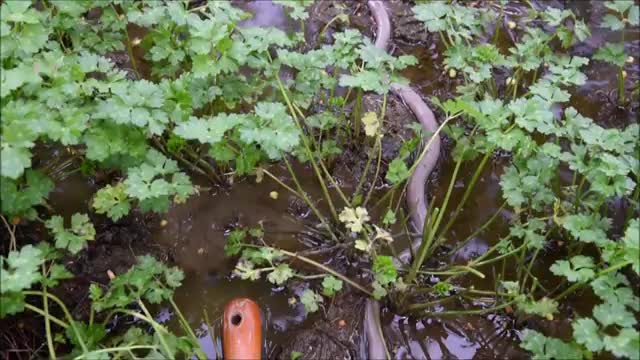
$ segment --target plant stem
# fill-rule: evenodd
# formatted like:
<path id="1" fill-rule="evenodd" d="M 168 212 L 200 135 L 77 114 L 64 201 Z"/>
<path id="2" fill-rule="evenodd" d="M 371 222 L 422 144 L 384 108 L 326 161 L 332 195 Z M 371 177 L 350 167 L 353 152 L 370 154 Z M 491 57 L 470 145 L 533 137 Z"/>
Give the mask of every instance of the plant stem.
<path id="1" fill-rule="evenodd" d="M 203 314 L 212 344 L 212 348 L 213 348 L 215 353 L 216 359 L 222 359 L 223 357 L 222 355 L 218 353 L 217 343 L 216 342 L 214 336 L 214 330 L 211 322 L 209 319 L 208 313 L 206 308 L 207 307 L 203 308 Z"/>
<path id="2" fill-rule="evenodd" d="M 353 116 L 354 130 L 353 139 L 356 143 L 358 139 L 360 131 L 360 123 L 362 115 L 362 89 L 358 89 L 356 97 L 356 103 L 353 110 Z"/>
<path id="3" fill-rule="evenodd" d="M 326 177 L 336 190 L 336 191 L 340 197 L 343 201 L 345 206 L 349 206 L 350 204 L 349 200 L 347 198 L 338 184 L 328 170 L 324 164 L 323 161 L 319 161 L 319 164 L 324 173 Z"/>
<path id="4" fill-rule="evenodd" d="M 431 253 L 433 240 L 436 232 L 438 231 L 439 225 L 447 209 L 451 194 L 452 194 L 454 185 L 457 179 L 457 175 L 462 163 L 462 156 L 457 161 L 443 202 L 436 219 L 429 231 L 429 235 L 427 240 L 427 244 L 424 248 L 424 251 L 421 253 L 412 266 L 412 269 L 407 280 L 410 284 L 415 277 L 417 269 L 421 267 L 426 257 Z"/>
<path id="5" fill-rule="evenodd" d="M 68 310 L 65 304 L 56 296 L 52 294 L 39 291 L 24 290 L 23 293 L 24 295 L 39 296 L 46 296 L 51 299 L 59 305 L 66 317 L 82 349 L 84 354 L 88 353 L 88 349 L 82 337 L 80 332 L 76 326 L 75 321 Z"/>
<path id="6" fill-rule="evenodd" d="M 303 200 L 305 200 L 304 196 L 283 182 L 278 178 L 267 170 L 263 168 L 262 170 L 264 174 L 265 174 L 280 185 L 293 194 Z"/>
<path id="7" fill-rule="evenodd" d="M 336 15 L 330 20 L 330 21 L 325 24 L 318 36 L 319 42 L 321 42 L 323 38 L 326 31 L 331 24 L 337 20 L 344 16 L 344 14 L 340 13 Z"/>
<path id="8" fill-rule="evenodd" d="M 47 346 L 49 351 L 49 355 L 51 359 L 56 359 L 55 348 L 53 345 L 53 341 L 51 331 L 51 327 L 49 315 L 49 311 L 47 291 L 47 285 L 43 282 L 42 290 L 43 294 L 42 299 L 43 297 L 43 308 L 45 315 L 44 314 L 45 322 L 45 329 L 47 342 Z M 46 271 L 45 264 L 42 264 L 41 269 L 42 267 L 42 274 L 43 278 L 46 278 Z"/>
<path id="9" fill-rule="evenodd" d="M 487 227 L 491 225 L 500 214 L 502 210 L 506 205 L 506 200 L 499 208 L 483 225 L 478 228 L 471 234 L 461 242 L 453 249 L 447 253 L 447 257 L 453 255 L 479 234 L 483 232 Z"/>
<path id="10" fill-rule="evenodd" d="M 113 352 L 126 351 L 144 349 L 160 349 L 154 345 L 131 345 L 129 346 L 118 347 L 106 348 L 92 351 L 90 355 L 93 355 L 101 353 L 108 353 Z M 83 354 L 74 358 L 74 360 L 86 359 L 88 354 Z"/>
<path id="11" fill-rule="evenodd" d="M 318 268 L 339 278 L 357 289 L 361 291 L 369 296 L 373 297 L 373 293 L 368 290 L 362 286 L 343 275 L 336 271 L 324 265 L 306 257 L 299 255 L 295 253 L 280 249 L 276 249 L 280 252 L 288 256 L 302 261 L 306 263 L 314 266 Z"/>
<path id="12" fill-rule="evenodd" d="M 410 304 L 408 305 L 400 311 L 400 313 L 413 312 L 420 311 L 428 308 L 434 305 L 440 304 L 454 300 L 458 297 L 456 296 L 449 296 L 447 297 L 427 302 L 421 303 Z"/>
<path id="13" fill-rule="evenodd" d="M 68 324 L 62 320 L 46 312 L 41 309 L 34 306 L 28 303 L 24 303 L 25 308 L 38 314 L 44 317 L 48 317 L 50 321 L 51 321 L 63 328 L 66 329 L 70 326 Z"/>
<path id="14" fill-rule="evenodd" d="M 373 156 L 370 155 L 372 154 L 368 154 L 368 158 L 365 164 L 365 167 L 361 177 L 356 187 L 354 194 L 352 198 L 352 206 L 354 205 L 353 203 L 357 196 L 359 195 L 361 188 L 363 185 L 369 170 Z M 378 141 L 377 140 L 374 144 L 374 149 L 375 151 L 375 147 L 379 145 Z"/>
<path id="15" fill-rule="evenodd" d="M 169 297 L 169 301 L 178 317 L 181 324 L 183 328 L 188 334 L 197 345 L 198 343 L 198 347 L 195 351 L 200 353 L 198 354 L 201 359 L 206 359 L 207 357 L 203 349 L 201 344 L 198 340 L 198 338 L 195 334 L 179 308 L 175 302 L 172 297 Z"/>
<path id="16" fill-rule="evenodd" d="M 299 193 L 303 196 L 303 199 L 322 223 L 326 224 L 329 229 L 329 223 L 322 214 L 318 210 L 313 203 L 309 198 L 299 182 L 289 162 L 285 156 L 284 161 L 291 176 L 297 188 Z M 335 209 L 332 210 L 335 212 Z M 337 214 L 336 217 L 337 219 Z"/>
<path id="17" fill-rule="evenodd" d="M 132 65 L 135 74 L 138 79 L 142 79 L 142 77 L 138 69 L 136 60 L 133 51 L 132 44 L 127 26 L 125 26 L 125 30 L 127 47 L 128 55 Z"/>
<path id="18" fill-rule="evenodd" d="M 513 300 L 501 305 L 485 309 L 471 310 L 460 310 L 437 312 L 422 312 L 421 314 L 424 316 L 434 316 L 436 317 L 466 315 L 480 315 L 496 311 L 507 307 L 515 303 L 517 301 Z"/>
<path id="19" fill-rule="evenodd" d="M 154 329 L 162 346 L 162 347 L 166 354 L 167 358 L 171 358 L 175 355 L 171 351 L 166 340 L 161 332 L 164 328 L 154 320 L 152 316 L 144 304 L 140 299 L 136 299 L 138 304 L 143 311 L 147 318 L 151 320 L 149 323 Z"/>
<path id="20" fill-rule="evenodd" d="M 334 220 L 338 221 L 338 216 L 331 198 L 321 173 L 315 161 L 314 155 L 309 146 L 307 137 L 305 136 L 304 131 L 299 121 L 295 110 L 291 101 L 288 96 L 280 79 L 279 76 L 276 76 L 277 81 L 280 91 L 284 98 L 288 106 L 292 116 L 300 133 L 303 144 L 311 163 L 317 178 L 321 186 L 324 195 L 330 208 Z M 287 166 L 291 173 L 291 168 L 288 164 Z M 303 189 L 298 185 L 299 189 Z"/>
<path id="21" fill-rule="evenodd" d="M 14 224 L 13 229 L 4 216 L 5 215 L 0 215 L 0 217 L 2 220 L 9 233 L 10 237 L 9 251 L 17 251 L 17 246 L 15 234 L 15 226 Z"/>
<path id="22" fill-rule="evenodd" d="M 452 215 L 450 216 L 448 221 L 443 228 L 439 233 L 438 237 L 435 242 L 434 242 L 436 246 L 439 246 L 442 238 L 448 231 L 458 217 L 463 207 L 466 203 L 476 184 L 485 166 L 493 151 L 488 151 L 483 157 L 480 163 L 476 169 L 469 184 L 467 186 L 461 200 L 458 204 Z M 455 179 L 455 177 L 450 185 L 450 190 Z M 454 170 L 454 176 L 458 172 Z M 456 164 L 456 170 L 457 170 L 458 166 Z"/>
<path id="23" fill-rule="evenodd" d="M 624 84 L 623 67 L 620 67 L 618 71 L 618 100 L 620 105 L 623 105 L 625 102 Z"/>
<path id="24" fill-rule="evenodd" d="M 382 147 L 380 137 L 376 137 L 376 141 L 378 144 L 377 149 L 378 147 L 378 153 L 375 173 L 368 192 L 363 204 L 365 207 L 369 200 L 375 188 L 375 185 L 377 181 L 381 165 L 382 153 Z"/>

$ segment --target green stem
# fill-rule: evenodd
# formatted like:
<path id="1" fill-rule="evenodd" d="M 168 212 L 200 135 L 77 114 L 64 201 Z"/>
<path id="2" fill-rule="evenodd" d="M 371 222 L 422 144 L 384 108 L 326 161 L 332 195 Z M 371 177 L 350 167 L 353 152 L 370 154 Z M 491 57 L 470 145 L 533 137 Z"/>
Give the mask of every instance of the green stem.
<path id="1" fill-rule="evenodd" d="M 469 265 L 478 267 L 493 263 L 500 260 L 516 254 L 524 249 L 528 243 L 525 242 L 519 247 L 509 252 L 495 257 L 488 260 L 480 261 L 476 262 L 476 261 L 471 262 Z"/>
<path id="2" fill-rule="evenodd" d="M 39 296 L 45 296 L 51 299 L 59 305 L 68 321 L 83 351 L 83 354 L 87 354 L 88 350 L 83 338 L 75 323 L 75 321 L 68 310 L 65 304 L 56 296 L 47 292 L 26 290 L 22 292 L 24 295 Z"/>
<path id="3" fill-rule="evenodd" d="M 436 232 L 438 232 L 440 223 L 445 213 L 448 206 L 449 202 L 457 177 L 459 171 L 463 161 L 461 156 L 456 163 L 446 194 L 441 207 L 440 211 L 431 231 L 431 235 L 429 241 L 432 243 Z M 431 253 L 430 244 L 426 252 Z"/>
<path id="4" fill-rule="evenodd" d="M 480 315 L 492 312 L 503 309 L 515 303 L 516 299 L 501 305 L 485 309 L 471 310 L 460 310 L 437 312 L 422 312 L 421 314 L 424 316 L 428 316 L 441 317 L 448 316 L 471 315 Z"/>
<path id="5" fill-rule="evenodd" d="M 451 296 L 443 298 L 423 303 L 419 303 L 407 305 L 400 313 L 413 312 L 420 311 L 428 308 L 434 305 L 440 304 L 448 302 L 457 298 L 457 296 Z"/>
<path id="6" fill-rule="evenodd" d="M 154 349 L 158 350 L 159 348 L 153 345 L 132 345 L 128 346 L 107 348 L 93 351 L 92 350 L 91 354 L 83 354 L 78 356 L 73 359 L 78 360 L 87 358 L 87 355 L 94 355 L 102 353 L 107 353 L 123 351 L 127 351 L 145 349 Z"/>
<path id="7" fill-rule="evenodd" d="M 357 142 L 359 138 L 360 128 L 360 123 L 362 115 L 362 89 L 358 89 L 356 97 L 356 103 L 354 107 L 353 116 L 354 129 L 353 140 Z"/>
<path id="8" fill-rule="evenodd" d="M 138 69 L 136 60 L 134 55 L 129 33 L 127 26 L 125 26 L 125 30 L 127 47 L 128 54 L 135 74 L 138 79 L 142 79 L 142 77 Z"/>
<path id="9" fill-rule="evenodd" d="M 382 152 L 382 147 L 380 137 L 376 137 L 376 141 L 378 144 L 377 149 L 378 147 L 378 153 L 375 173 L 368 192 L 363 204 L 365 207 L 369 200 L 375 188 L 375 184 L 376 184 L 381 166 Z"/>
<path id="10" fill-rule="evenodd" d="M 336 190 L 336 191 L 345 204 L 345 206 L 349 206 L 350 204 L 349 200 L 347 198 L 338 184 L 328 170 L 324 164 L 323 161 L 319 161 L 319 164 L 324 173 L 326 177 Z"/>
<path id="11" fill-rule="evenodd" d="M 310 148 L 302 127 L 299 121 L 295 110 L 292 103 L 287 94 L 280 78 L 276 76 L 277 81 L 281 94 L 282 94 L 299 131 L 303 144 L 311 163 L 317 178 L 321 186 L 324 195 L 330 208 L 334 220 L 338 221 L 338 215 L 336 211 L 331 197 L 329 193 L 321 173 L 316 163 L 313 153 Z M 288 164 L 288 167 L 291 172 L 291 168 Z M 298 189 L 302 189 L 300 185 Z"/>
<path id="12" fill-rule="evenodd" d="M 322 42 L 322 40 L 326 31 L 331 24 L 337 20 L 344 16 L 344 14 L 340 13 L 336 15 L 322 28 L 322 29 L 318 36 L 319 42 Z"/>
<path id="13" fill-rule="evenodd" d="M 339 278 L 352 286 L 357 289 L 361 291 L 369 296 L 373 296 L 373 293 L 368 290 L 362 286 L 336 271 L 324 265 L 306 257 L 297 254 L 293 252 L 285 251 L 287 250 L 278 249 L 278 251 L 288 256 L 302 261 L 306 263 L 314 266 L 322 270 Z"/>
<path id="14" fill-rule="evenodd" d="M 51 331 L 51 327 L 49 315 L 48 299 L 47 292 L 47 286 L 43 283 L 42 290 L 43 294 L 42 299 L 43 297 L 43 306 L 45 314 L 44 319 L 45 317 L 45 329 L 47 341 L 48 351 L 49 349 L 49 355 L 51 359 L 56 359 L 55 348 L 53 345 L 53 341 Z M 44 263 L 42 266 L 42 276 L 46 278 L 46 271 Z"/>
<path id="15" fill-rule="evenodd" d="M 50 321 L 51 321 L 63 328 L 66 329 L 70 326 L 68 324 L 62 320 L 46 312 L 41 309 L 34 306 L 28 303 L 25 303 L 24 306 L 25 308 L 38 314 L 44 317 L 48 317 Z"/>
<path id="16" fill-rule="evenodd" d="M 150 313 L 142 301 L 138 298 L 137 302 L 140 307 L 143 311 L 147 318 L 151 320 L 149 323 L 155 330 L 162 347 L 165 352 L 167 357 L 170 358 L 174 356 L 170 349 L 167 342 L 162 333 L 163 327 L 155 321 Z"/>
<path id="17" fill-rule="evenodd" d="M 285 156 L 284 161 L 286 166 L 297 188 L 299 193 L 303 196 L 303 199 L 322 223 L 326 224 L 327 228 L 330 229 L 329 222 L 325 218 L 319 211 L 312 202 L 309 198 L 299 182 L 289 162 Z M 329 204 L 332 206 L 332 203 Z M 335 209 L 332 210 L 335 212 Z M 336 217 L 337 220 L 337 214 Z"/>
<path id="18" fill-rule="evenodd" d="M 264 174 L 268 176 L 277 183 L 296 196 L 303 200 L 305 200 L 304 196 L 283 182 L 278 178 L 267 170 L 263 168 L 262 170 Z"/>
<path id="19" fill-rule="evenodd" d="M 475 171 L 470 182 L 467 186 L 461 200 L 458 204 L 452 215 L 450 216 L 448 221 L 443 228 L 439 233 L 438 237 L 435 242 L 436 246 L 439 246 L 444 236 L 456 220 L 461 212 L 462 209 L 474 189 L 477 182 L 485 166 L 493 151 L 488 151 L 484 156 Z M 455 177 L 450 184 L 450 189 L 452 188 Z M 454 176 L 458 173 L 454 170 Z M 456 164 L 456 171 L 458 167 L 458 163 Z"/>
<path id="20" fill-rule="evenodd" d="M 169 297 L 169 301 L 178 317 L 181 324 L 183 328 L 198 346 L 196 350 L 200 359 L 206 359 L 207 357 L 198 338 L 195 334 L 179 308 L 175 302 L 172 297 Z"/>
<path id="21" fill-rule="evenodd" d="M 483 225 L 478 228 L 471 234 L 461 242 L 453 249 L 447 253 L 447 257 L 448 257 L 454 254 L 458 251 L 474 238 L 481 233 L 497 219 L 500 214 L 502 210 L 506 205 L 506 200 L 498 209 Z"/>
<path id="22" fill-rule="evenodd" d="M 215 353 L 216 359 L 222 359 L 223 357 L 222 355 L 218 353 L 218 348 L 215 339 L 214 334 L 214 330 L 211 322 L 209 319 L 208 313 L 205 306 L 205 308 L 203 308 L 203 314 L 212 344 L 212 348 L 213 348 Z"/>
<path id="23" fill-rule="evenodd" d="M 368 154 L 368 158 L 365 164 L 365 167 L 361 177 L 356 187 L 354 194 L 352 198 L 352 205 L 354 205 L 353 203 L 356 198 L 359 194 L 362 187 L 367 176 L 373 157 L 371 154 Z M 379 142 L 377 140 L 374 144 L 374 151 L 376 146 L 378 146 Z"/>
<path id="24" fill-rule="evenodd" d="M 620 105 L 623 105 L 625 102 L 625 93 L 624 84 L 623 67 L 620 67 L 618 73 L 618 100 Z"/>

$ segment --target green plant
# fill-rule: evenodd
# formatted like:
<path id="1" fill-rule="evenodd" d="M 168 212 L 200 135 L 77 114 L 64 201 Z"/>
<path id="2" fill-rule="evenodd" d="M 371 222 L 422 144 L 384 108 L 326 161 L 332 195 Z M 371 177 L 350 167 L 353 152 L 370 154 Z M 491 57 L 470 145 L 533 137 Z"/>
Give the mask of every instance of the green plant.
<path id="1" fill-rule="evenodd" d="M 531 14 L 557 29 L 553 35 L 531 25 L 520 30 L 525 33 L 504 56 L 494 45 L 472 43 L 485 27 L 479 26 L 475 32 L 447 19 L 459 6 L 432 3 L 414 7 L 415 15 L 424 21 L 427 30 L 440 33 L 446 48 L 444 63 L 451 68 L 461 70 L 465 82 L 456 89 L 461 95 L 444 102 L 434 99 L 433 103 L 449 118 L 455 116 L 456 121 L 446 127 L 446 134 L 456 142 L 453 154 L 455 165 L 449 188 L 440 207 L 433 205 L 426 220 L 422 244 L 405 279 L 410 288 L 401 299 L 405 311 L 436 316 L 454 316 L 460 314 L 479 314 L 514 307 L 518 316 L 540 316 L 552 319 L 568 296 L 588 285 L 602 302 L 593 307 L 591 314 L 575 314 L 572 324 L 573 338 L 563 340 L 545 336 L 542 332 L 526 329 L 521 346 L 538 358 L 587 358 L 605 352 L 621 357 L 636 357 L 640 346 L 640 335 L 634 327 L 639 309 L 627 276 L 631 270 L 637 274 L 638 220 L 627 214 L 622 238 L 612 238 L 610 215 L 605 205 L 613 198 L 625 198 L 637 205 L 638 177 L 637 124 L 632 124 L 623 129 L 605 129 L 567 105 L 561 117 L 553 116 L 551 105 L 567 103 L 570 98 L 568 87 L 583 85 L 587 79 L 580 69 L 589 63 L 587 58 L 557 54 L 550 40 L 557 38 L 564 49 L 590 36 L 589 28 L 570 11 L 550 8 Z M 497 150 L 509 152 L 510 159 L 501 176 L 500 183 L 505 205 L 515 213 L 509 233 L 484 253 L 465 264 L 425 269 L 424 264 L 446 239 L 447 231 L 464 205 L 489 157 Z M 457 298 L 454 279 L 467 274 L 484 277 L 482 267 L 501 262 L 502 271 L 495 280 L 497 284 L 494 290 L 457 289 L 462 293 L 494 296 L 492 307 L 461 311 L 428 311 L 432 306 Z M 533 270 L 536 259 L 550 247 L 550 236 L 564 241 L 568 254 L 560 256 L 547 271 L 562 279 L 554 290 L 543 287 Z M 476 169 L 460 202 L 445 225 L 441 224 L 459 168 L 463 162 L 475 163 Z M 619 15 L 608 14 L 603 22 L 613 30 L 621 30 L 626 24 L 637 25 L 637 6 L 629 2 L 609 2 L 605 5 Z M 436 300 L 426 302 L 414 301 L 411 288 L 419 284 L 419 274 L 446 276 L 437 285 L 424 287 Z M 606 45 L 593 58 L 604 59 L 604 53 L 618 59 L 617 66 L 623 67 L 625 58 L 621 45 Z M 504 87 L 483 83 L 495 77 L 495 63 L 509 75 Z M 492 215 L 486 224 L 456 246 L 452 254 L 496 219 Z M 512 257 L 517 271 L 511 277 L 504 272 L 505 260 Z M 574 178 L 568 183 L 559 179 L 560 168 L 569 168 Z M 567 25 L 570 18 L 574 26 Z"/>
<path id="2" fill-rule="evenodd" d="M 618 68 L 618 104 L 625 104 L 625 93 L 624 84 L 626 76 L 626 72 L 623 66 L 628 62 L 633 63 L 634 58 L 628 58 L 625 52 L 624 46 L 625 30 L 626 26 L 636 26 L 640 25 L 640 7 L 632 1 L 616 0 L 618 1 L 608 1 L 604 4 L 612 13 L 605 15 L 600 26 L 615 31 L 620 31 L 622 40 L 618 43 L 612 43 L 608 42 L 595 53 L 594 59 L 606 62 Z"/>

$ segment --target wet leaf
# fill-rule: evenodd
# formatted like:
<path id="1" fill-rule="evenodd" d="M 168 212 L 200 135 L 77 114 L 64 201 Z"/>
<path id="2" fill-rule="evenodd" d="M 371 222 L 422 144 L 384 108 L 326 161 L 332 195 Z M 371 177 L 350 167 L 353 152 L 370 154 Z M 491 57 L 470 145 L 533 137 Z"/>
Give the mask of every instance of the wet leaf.
<path id="1" fill-rule="evenodd" d="M 409 170 L 406 165 L 404 161 L 398 158 L 396 158 L 390 162 L 385 179 L 394 186 L 401 183 L 409 177 Z"/>
<path id="2" fill-rule="evenodd" d="M 596 322 L 589 318 L 582 318 L 576 320 L 572 323 L 573 333 L 574 337 L 578 343 L 584 345 L 589 351 L 596 352 L 600 351 L 604 346 L 601 335 L 599 333 L 599 328 Z"/>
<path id="3" fill-rule="evenodd" d="M 293 270 L 286 264 L 279 264 L 266 278 L 272 283 L 278 285 L 282 285 L 289 279 L 294 276 Z"/>
<path id="4" fill-rule="evenodd" d="M 300 302 L 304 305 L 305 309 L 308 313 L 312 313 L 317 311 L 319 309 L 319 305 L 323 302 L 323 298 L 312 290 L 308 289 L 305 289 L 300 297 Z"/>
<path id="5" fill-rule="evenodd" d="M 52 217 L 44 223 L 55 237 L 55 246 L 60 249 L 66 249 L 74 255 L 84 248 L 86 242 L 94 240 L 96 232 L 87 214 L 74 213 L 71 218 L 71 228 L 65 228 L 63 218 L 57 215 Z"/>
<path id="6" fill-rule="evenodd" d="M 324 277 L 322 284 L 323 288 L 323 294 L 327 296 L 332 296 L 343 288 L 343 281 L 334 277 L 334 276 L 329 275 Z"/>

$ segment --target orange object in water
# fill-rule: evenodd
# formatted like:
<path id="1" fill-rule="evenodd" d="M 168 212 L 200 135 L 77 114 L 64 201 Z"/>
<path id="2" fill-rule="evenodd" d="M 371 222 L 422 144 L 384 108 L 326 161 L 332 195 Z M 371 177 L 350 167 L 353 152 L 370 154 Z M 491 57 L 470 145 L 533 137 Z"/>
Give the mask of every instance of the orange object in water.
<path id="1" fill-rule="evenodd" d="M 261 317 L 259 307 L 254 301 L 246 298 L 240 298 L 230 301 L 225 307 L 223 321 L 223 350 L 225 359 L 229 360 L 234 359 L 241 360 L 261 358 L 262 339 L 261 334 Z"/>

